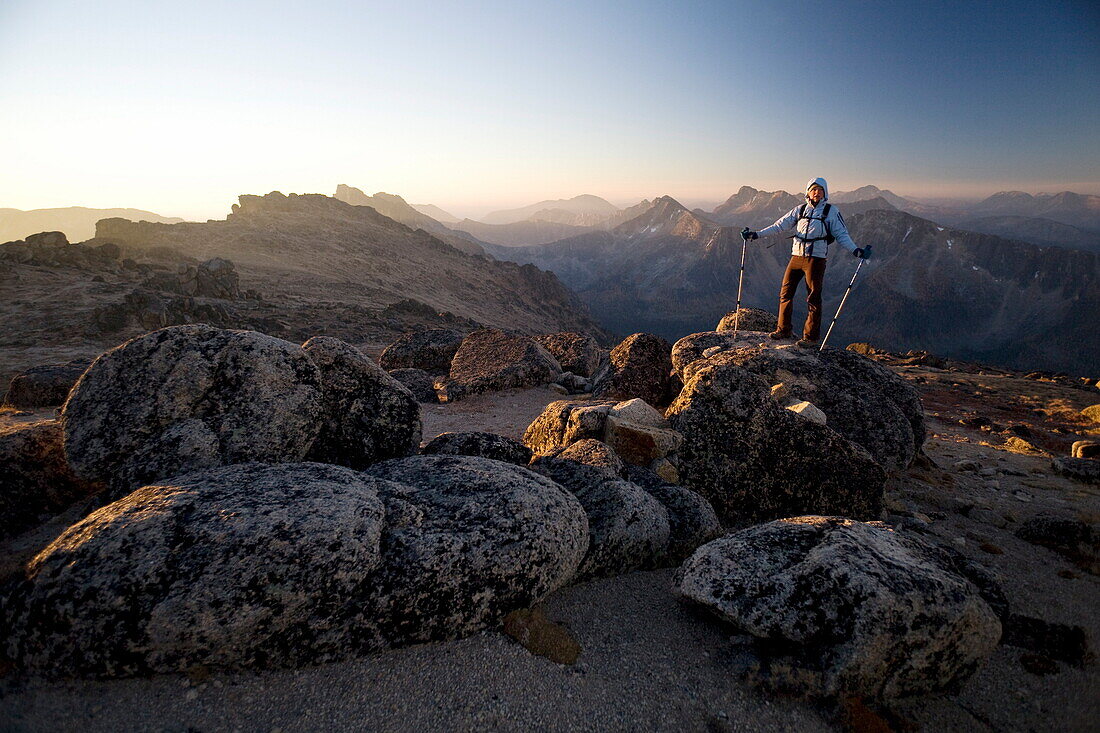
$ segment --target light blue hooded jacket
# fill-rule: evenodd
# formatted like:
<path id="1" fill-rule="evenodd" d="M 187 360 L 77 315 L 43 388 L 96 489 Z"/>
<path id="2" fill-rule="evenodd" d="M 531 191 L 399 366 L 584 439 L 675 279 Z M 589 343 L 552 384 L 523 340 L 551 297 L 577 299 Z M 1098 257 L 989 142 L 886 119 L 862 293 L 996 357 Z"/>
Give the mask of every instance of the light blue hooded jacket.
<path id="1" fill-rule="evenodd" d="M 815 207 L 811 207 L 807 197 L 806 216 L 814 218 L 806 219 L 799 219 L 801 205 L 794 208 L 771 225 L 757 232 L 759 237 L 795 232 L 792 242 L 792 255 L 826 258 L 828 254 L 828 241 L 822 240 L 810 243 L 803 241 L 827 236 L 826 224 L 822 221 L 822 213 L 828 200 L 828 188 L 825 179 L 819 177 L 808 181 L 806 188 L 807 195 L 812 186 L 817 185 L 821 186 L 825 194 L 821 202 Z M 857 247 L 847 230 L 839 210 L 834 204 L 830 209 L 827 217 L 828 231 L 838 242 L 851 252 L 856 251 Z"/>

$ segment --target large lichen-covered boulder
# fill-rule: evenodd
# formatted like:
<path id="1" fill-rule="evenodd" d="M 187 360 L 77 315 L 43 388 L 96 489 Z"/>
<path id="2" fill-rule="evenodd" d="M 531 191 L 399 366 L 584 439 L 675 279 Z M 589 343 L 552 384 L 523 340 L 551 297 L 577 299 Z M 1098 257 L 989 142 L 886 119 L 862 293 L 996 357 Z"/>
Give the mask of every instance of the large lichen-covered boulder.
<path id="1" fill-rule="evenodd" d="M 0 427 L 0 537 L 14 535 L 35 525 L 46 515 L 56 514 L 74 502 L 102 490 L 103 484 L 82 480 L 74 474 L 68 464 L 63 447 L 63 434 L 60 423 L 51 419 L 23 425 Z"/>
<path id="2" fill-rule="evenodd" d="M 549 351 L 552 356 L 557 360 L 563 371 L 572 373 L 582 377 L 591 377 L 599 367 L 602 359 L 603 351 L 596 340 L 591 337 L 573 332 L 562 332 L 537 336 L 536 341 Z"/>
<path id="3" fill-rule="evenodd" d="M 241 464 L 185 475 L 137 490 L 74 524 L 29 564 L 27 579 L 9 602 L 8 657 L 27 670 L 53 676 L 114 676 L 186 670 L 197 665 L 237 668 L 295 666 L 348 656 L 359 644 L 347 615 L 374 586 L 370 580 L 382 561 L 380 543 L 385 511 L 377 490 L 384 482 L 346 468 L 316 464 Z"/>
<path id="4" fill-rule="evenodd" d="M 678 468 L 682 484 L 708 498 L 722 521 L 729 524 L 813 513 L 844 515 L 859 519 L 877 519 L 881 513 L 886 473 L 865 449 L 831 429 L 803 418 L 781 407 L 771 396 L 770 383 L 735 364 L 723 363 L 718 356 L 696 368 L 666 415 L 685 440 L 678 453 Z"/>
<path id="5" fill-rule="evenodd" d="M 433 374 L 444 374 L 450 369 L 451 361 L 462 342 L 464 337 L 460 332 L 449 329 L 428 329 L 405 334 L 400 337 L 383 351 L 379 358 L 379 364 L 386 370 L 406 368 L 414 368 L 423 370 Z"/>
<path id="6" fill-rule="evenodd" d="M 77 382 L 62 410 L 61 420 L 65 435 L 65 451 L 76 473 L 87 479 L 107 482 L 115 497 L 149 482 L 187 472 L 242 462 L 290 462 L 303 460 L 321 427 L 322 393 L 320 370 L 299 346 L 257 332 L 224 330 L 204 325 L 186 325 L 166 328 L 137 337 L 101 355 Z"/>
<path id="7" fill-rule="evenodd" d="M 437 436 L 425 445 L 420 452 L 425 455 L 459 455 L 474 456 L 526 466 L 531 461 L 532 451 L 517 440 L 489 432 L 472 431 L 474 432 L 446 432 Z"/>
<path id="8" fill-rule="evenodd" d="M 974 583 L 959 573 L 950 557 L 919 539 L 841 517 L 806 516 L 770 522 L 733 533 L 700 547 L 684 564 L 675 577 L 681 593 L 765 643 L 765 648 L 790 650 L 790 657 L 772 668 L 792 672 L 777 684 L 795 683 L 811 694 L 834 697 L 852 695 L 884 700 L 949 689 L 968 678 L 999 643 L 1001 623 Z"/>
<path id="9" fill-rule="evenodd" d="M 598 399 L 628 400 L 637 397 L 652 405 L 658 406 L 667 404 L 669 400 L 671 361 L 671 344 L 661 337 L 645 333 L 636 333 L 626 338 L 611 351 L 610 360 L 593 379 L 593 396 Z"/>
<path id="10" fill-rule="evenodd" d="M 386 528 L 381 539 L 385 554 L 356 620 L 357 637 L 366 648 L 382 648 L 401 644 L 459 637 L 499 623 L 512 610 L 529 607 L 573 578 L 588 548 L 588 521 L 580 502 L 561 486 L 525 468 L 493 460 L 466 456 L 430 455 L 391 460 L 371 466 L 366 473 L 391 482 L 380 490 L 386 507 Z"/>
<path id="11" fill-rule="evenodd" d="M 923 410 L 916 390 L 884 366 L 854 352 L 830 349 L 821 352 L 794 348 L 772 348 L 757 346 L 740 348 L 718 354 L 684 368 L 685 377 L 689 378 L 695 368 L 707 364 L 732 364 L 761 376 L 771 384 L 784 383 L 789 402 L 808 401 L 825 414 L 829 427 L 868 450 L 875 459 L 886 468 L 899 469 L 907 467 L 924 440 Z"/>
<path id="12" fill-rule="evenodd" d="M 322 405 L 321 429 L 306 458 L 312 461 L 361 468 L 381 460 L 415 454 L 419 446 L 422 434 L 419 403 L 409 390 L 352 345 L 332 337 L 321 336 L 308 339 L 301 348 L 318 367 L 321 373 Z"/>
<path id="13" fill-rule="evenodd" d="M 551 455 L 580 440 L 589 439 L 602 439 L 609 413 L 616 403 L 612 401 L 593 401 L 560 400 L 550 403 L 536 419 L 526 429 L 522 442 L 537 455 Z"/>
<path id="14" fill-rule="evenodd" d="M 86 359 L 78 359 L 62 364 L 54 364 L 31 367 L 13 377 L 3 400 L 3 405 L 23 409 L 53 406 L 63 404 L 71 388 L 92 362 Z"/>
<path id="15" fill-rule="evenodd" d="M 399 368 L 388 371 L 389 375 L 408 388 L 418 402 L 432 404 L 440 402 L 434 385 L 436 380 L 425 370 L 413 368 Z"/>
<path id="16" fill-rule="evenodd" d="M 482 392 L 531 387 L 556 381 L 562 374 L 561 367 L 550 353 L 531 338 L 494 329 L 481 329 L 468 335 L 455 354 L 446 385 L 447 400 L 451 401 Z"/>
<path id="17" fill-rule="evenodd" d="M 717 332 L 733 331 L 736 323 L 737 331 L 750 331 L 768 333 L 778 329 L 778 319 L 776 315 L 764 310 L 746 307 L 742 307 L 738 310 L 728 312 L 720 321 L 716 328 Z"/>
<path id="18" fill-rule="evenodd" d="M 589 540 L 588 551 L 576 574 L 576 581 L 617 575 L 636 570 L 657 567 L 664 559 L 668 545 L 670 532 L 668 515 L 660 502 L 636 485 L 624 480 L 611 470 L 554 457 L 541 457 L 532 462 L 531 469 L 543 474 L 573 493 L 580 502 L 588 516 Z"/>

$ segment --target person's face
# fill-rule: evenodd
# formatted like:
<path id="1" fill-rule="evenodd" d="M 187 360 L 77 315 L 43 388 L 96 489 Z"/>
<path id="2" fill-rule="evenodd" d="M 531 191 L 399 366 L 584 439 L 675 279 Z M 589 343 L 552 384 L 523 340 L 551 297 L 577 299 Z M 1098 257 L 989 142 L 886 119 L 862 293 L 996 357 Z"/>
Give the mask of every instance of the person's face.
<path id="1" fill-rule="evenodd" d="M 809 190 L 808 195 L 809 200 L 816 206 L 824 197 L 824 192 L 822 187 L 815 185 Z"/>

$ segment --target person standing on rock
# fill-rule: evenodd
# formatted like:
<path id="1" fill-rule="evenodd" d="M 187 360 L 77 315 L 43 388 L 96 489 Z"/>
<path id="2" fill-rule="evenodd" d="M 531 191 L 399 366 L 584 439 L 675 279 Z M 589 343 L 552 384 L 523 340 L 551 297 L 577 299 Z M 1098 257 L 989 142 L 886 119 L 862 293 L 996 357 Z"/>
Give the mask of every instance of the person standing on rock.
<path id="1" fill-rule="evenodd" d="M 758 232 L 745 228 L 742 232 L 743 239 L 752 240 L 766 236 L 794 231 L 791 257 L 781 284 L 777 330 L 768 336 L 773 340 L 792 338 L 792 324 L 793 298 L 800 280 L 806 279 L 808 311 L 802 337 L 795 345 L 807 348 L 816 347 L 820 337 L 822 290 L 829 245 L 837 240 L 857 258 L 865 258 L 865 253 L 853 241 L 837 208 L 829 203 L 826 179 L 819 177 L 809 181 L 806 187 L 806 203 L 795 207 L 773 224 Z"/>

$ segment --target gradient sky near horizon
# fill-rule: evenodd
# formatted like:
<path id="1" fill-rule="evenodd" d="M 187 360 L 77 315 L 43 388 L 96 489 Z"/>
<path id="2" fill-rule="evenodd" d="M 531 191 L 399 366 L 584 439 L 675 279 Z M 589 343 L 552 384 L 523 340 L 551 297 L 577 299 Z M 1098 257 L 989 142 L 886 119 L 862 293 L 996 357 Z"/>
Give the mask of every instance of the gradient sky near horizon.
<path id="1" fill-rule="evenodd" d="M 461 216 L 589 192 L 623 205 L 666 193 L 692 205 L 723 200 L 742 186 L 796 191 L 812 176 L 825 175 L 835 191 L 870 184 L 917 197 L 985 196 L 999 190 L 1100 192 L 1100 4 L 1093 2 L 857 2 L 733 0 L 722 2 L 393 2 L 64 2 L 53 0 L 0 0 L 0 207 L 27 209 L 61 206 L 132 207 L 193 219 L 223 218 L 239 193 L 333 192 L 338 183 L 399 194 L 412 203 L 433 203 Z"/>

